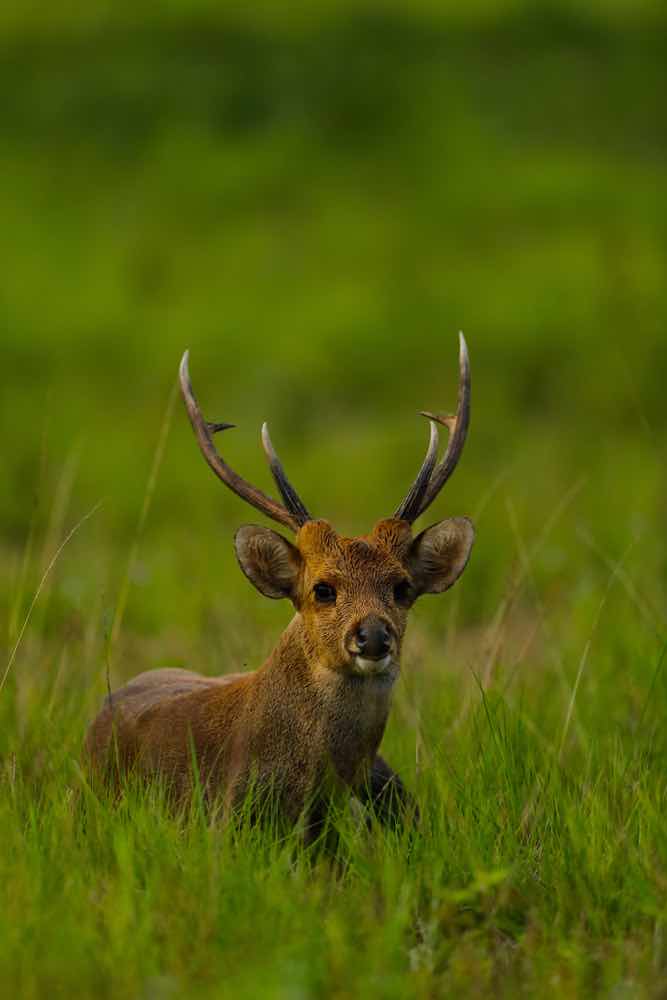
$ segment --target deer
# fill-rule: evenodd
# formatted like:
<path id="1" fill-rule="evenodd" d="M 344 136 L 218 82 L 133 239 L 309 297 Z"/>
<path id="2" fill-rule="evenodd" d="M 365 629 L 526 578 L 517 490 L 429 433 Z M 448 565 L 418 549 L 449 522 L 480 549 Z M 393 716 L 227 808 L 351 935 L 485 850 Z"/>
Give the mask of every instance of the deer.
<path id="1" fill-rule="evenodd" d="M 427 453 L 411 486 L 392 516 L 379 520 L 368 534 L 350 538 L 339 534 L 328 520 L 313 518 L 287 477 L 264 422 L 260 439 L 282 502 L 264 493 L 232 469 L 215 447 L 212 436 L 235 425 L 204 420 L 192 388 L 187 350 L 178 369 L 181 394 L 201 452 L 214 474 L 244 502 L 295 535 L 293 540 L 263 524 L 243 524 L 233 538 L 240 569 L 263 597 L 290 600 L 295 612 L 266 661 L 256 671 L 207 676 L 178 668 L 153 669 L 142 673 L 106 697 L 100 711 L 87 730 L 85 748 L 94 774 L 117 777 L 136 771 L 142 780 L 162 779 L 179 802 L 191 801 L 196 785 L 229 816 L 252 790 L 268 793 L 280 816 L 291 826 L 302 820 L 315 837 L 332 803 L 354 797 L 383 823 L 393 823 L 417 806 L 403 781 L 379 753 L 400 668 L 401 651 L 409 610 L 420 596 L 448 591 L 466 567 L 474 540 L 474 526 L 468 517 L 448 517 L 413 535 L 413 523 L 431 506 L 458 465 L 470 420 L 470 365 L 465 339 L 460 333 L 458 404 L 454 416 L 422 411 L 431 426 Z M 447 449 L 439 462 L 439 426 L 448 429 Z"/>

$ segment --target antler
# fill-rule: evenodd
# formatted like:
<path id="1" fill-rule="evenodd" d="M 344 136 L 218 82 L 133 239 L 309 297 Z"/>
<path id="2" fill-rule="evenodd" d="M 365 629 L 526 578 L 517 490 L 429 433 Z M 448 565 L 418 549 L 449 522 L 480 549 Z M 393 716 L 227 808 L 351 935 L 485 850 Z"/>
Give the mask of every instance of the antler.
<path id="1" fill-rule="evenodd" d="M 466 438 L 470 417 L 470 369 L 468 352 L 464 336 L 460 332 L 459 369 L 460 373 L 457 411 L 455 415 L 440 415 L 421 410 L 422 415 L 429 419 L 431 426 L 431 438 L 425 459 L 407 495 L 395 512 L 394 516 L 412 523 L 429 507 L 454 471 L 461 455 Z M 441 462 L 436 466 L 438 439 L 437 424 L 447 427 L 450 435 L 446 452 Z"/>
<path id="2" fill-rule="evenodd" d="M 270 518 L 295 531 L 312 518 L 289 481 L 271 443 L 266 423 L 262 428 L 262 442 L 275 480 L 284 502 L 285 507 L 255 487 L 239 475 L 227 464 L 214 446 L 212 434 L 231 428 L 233 424 L 208 422 L 203 417 L 193 392 L 189 374 L 189 352 L 185 351 L 180 365 L 179 377 L 182 396 L 200 448 L 207 462 L 215 474 L 237 495 Z"/>

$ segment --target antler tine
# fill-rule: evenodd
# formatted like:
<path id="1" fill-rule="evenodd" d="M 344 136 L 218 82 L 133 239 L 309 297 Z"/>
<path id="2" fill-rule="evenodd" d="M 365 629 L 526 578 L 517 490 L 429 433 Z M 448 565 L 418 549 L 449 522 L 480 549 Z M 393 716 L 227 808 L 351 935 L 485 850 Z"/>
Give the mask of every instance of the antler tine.
<path id="1" fill-rule="evenodd" d="M 470 419 L 470 369 L 468 352 L 464 336 L 459 333 L 459 368 L 460 372 L 457 413 L 453 416 L 436 414 L 426 411 L 420 413 L 431 422 L 431 435 L 429 447 L 421 468 L 405 499 L 397 510 L 394 516 L 412 523 L 429 507 L 455 469 L 463 449 Z M 446 452 L 441 462 L 436 466 L 438 441 L 437 424 L 447 427 L 450 435 Z"/>
<path id="2" fill-rule="evenodd" d="M 238 475 L 224 460 L 214 446 L 212 434 L 233 426 L 229 424 L 207 422 L 202 415 L 192 389 L 189 372 L 189 351 L 185 350 L 179 369 L 179 379 L 182 396 L 201 451 L 213 472 L 237 495 L 270 518 L 296 532 L 304 522 L 303 515 L 305 509 L 302 504 L 299 514 L 293 513 Z"/>
<path id="3" fill-rule="evenodd" d="M 413 522 L 419 514 L 422 501 L 437 460 L 439 437 L 437 425 L 434 418 L 427 414 L 422 414 L 430 418 L 430 438 L 427 452 L 421 467 L 408 493 L 395 512 L 394 517 Z"/>
<path id="4" fill-rule="evenodd" d="M 261 438 L 264 451 L 269 462 L 270 468 L 286 507 L 300 525 L 313 519 L 294 488 L 288 479 L 271 441 L 267 423 L 263 422 L 261 433 Z"/>
<path id="5" fill-rule="evenodd" d="M 425 415 L 448 427 L 450 435 L 445 455 L 434 471 L 424 494 L 419 514 L 423 513 L 435 499 L 444 485 L 453 473 L 457 465 L 464 447 L 470 420 L 471 379 L 469 358 L 466 341 L 462 332 L 459 332 L 459 382 L 457 411 L 455 416 L 438 416 L 430 413 Z"/>

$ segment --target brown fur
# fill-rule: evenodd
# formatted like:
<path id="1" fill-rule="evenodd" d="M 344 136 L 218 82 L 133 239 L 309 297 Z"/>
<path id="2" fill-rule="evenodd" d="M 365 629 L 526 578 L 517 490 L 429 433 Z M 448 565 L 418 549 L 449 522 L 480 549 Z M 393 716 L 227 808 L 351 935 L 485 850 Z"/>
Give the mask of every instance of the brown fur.
<path id="1" fill-rule="evenodd" d="M 390 707 L 392 687 L 398 675 L 401 647 L 410 602 L 420 594 L 450 587 L 465 566 L 472 542 L 472 525 L 464 518 L 439 523 L 413 541 L 409 523 L 391 518 L 378 523 L 369 535 L 352 539 L 339 536 L 326 521 L 309 521 L 299 529 L 294 545 L 268 528 L 244 527 L 237 535 L 237 553 L 242 569 L 265 595 L 290 598 L 297 612 L 265 663 L 256 672 L 211 678 L 181 670 L 157 670 L 142 674 L 108 697 L 87 733 L 86 747 L 95 771 L 109 775 L 135 770 L 146 778 L 162 775 L 180 801 L 192 793 L 194 759 L 206 796 L 221 803 L 226 811 L 238 804 L 252 783 L 272 791 L 285 818 L 295 822 L 307 804 L 315 806 L 351 790 L 386 814 L 407 798 L 402 783 L 378 754 Z M 355 644 L 358 626 L 371 616 L 385 624 L 391 637 L 391 655 L 377 665 L 359 659 Z M 336 588 L 335 603 L 318 603 L 313 586 L 324 582 Z M 394 586 L 401 581 L 410 587 L 409 598 L 397 604 Z"/>

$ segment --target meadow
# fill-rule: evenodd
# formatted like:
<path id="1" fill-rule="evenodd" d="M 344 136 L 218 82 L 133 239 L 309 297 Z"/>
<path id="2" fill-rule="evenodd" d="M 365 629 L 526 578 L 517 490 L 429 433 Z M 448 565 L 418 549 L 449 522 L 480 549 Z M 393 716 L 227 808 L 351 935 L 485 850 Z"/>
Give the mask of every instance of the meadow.
<path id="1" fill-rule="evenodd" d="M 647 2 L 414 2 L 223 6 L 204 0 L 166 4 L 6 5 L 0 13 L 1 313 L 3 485 L 0 499 L 0 989 L 5 996 L 192 997 L 659 997 L 667 981 L 667 561 L 665 548 L 667 380 L 667 20 L 661 6 Z M 260 518 L 216 481 L 202 462 L 175 387 L 178 362 L 187 346 L 195 389 L 207 417 L 239 425 L 224 437 L 225 457 L 251 481 L 271 488 L 258 437 L 263 419 L 307 506 L 345 533 L 360 534 L 396 507 L 422 458 L 428 432 L 419 409 L 454 409 L 458 329 L 469 343 L 473 381 L 472 426 L 463 459 L 429 516 L 471 515 L 478 530 L 472 561 L 455 590 L 416 604 L 383 751 L 418 798 L 423 816 L 418 834 L 360 829 L 352 810 L 335 817 L 341 843 L 333 859 L 257 829 L 214 825 L 199 808 L 178 822 L 155 790 L 131 786 L 119 805 L 90 790 L 80 755 L 84 733 L 107 689 L 152 666 L 186 666 L 210 675 L 259 666 L 291 616 L 286 603 L 262 600 L 238 571 L 231 543 L 235 528 Z"/>

